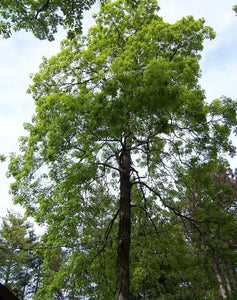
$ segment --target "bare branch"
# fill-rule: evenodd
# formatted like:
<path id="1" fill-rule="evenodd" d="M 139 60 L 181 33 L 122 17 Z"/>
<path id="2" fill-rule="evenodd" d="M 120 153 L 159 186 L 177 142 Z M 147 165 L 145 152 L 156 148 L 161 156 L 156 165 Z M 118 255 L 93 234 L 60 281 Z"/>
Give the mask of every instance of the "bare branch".
<path id="1" fill-rule="evenodd" d="M 105 163 L 98 163 L 98 165 L 99 165 L 110 168 L 111 169 L 115 170 L 119 172 L 122 171 L 120 169 Z"/>

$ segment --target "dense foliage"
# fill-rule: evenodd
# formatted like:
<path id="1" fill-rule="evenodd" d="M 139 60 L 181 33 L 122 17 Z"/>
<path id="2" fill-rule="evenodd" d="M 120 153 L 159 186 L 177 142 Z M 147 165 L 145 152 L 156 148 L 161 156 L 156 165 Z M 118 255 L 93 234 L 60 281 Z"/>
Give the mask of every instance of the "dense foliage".
<path id="1" fill-rule="evenodd" d="M 204 39 L 214 39 L 213 30 L 205 25 L 203 19 L 195 20 L 191 15 L 171 24 L 165 23 L 157 14 L 159 8 L 156 1 L 138 0 L 132 4 L 121 0 L 102 5 L 96 17 L 96 25 L 92 27 L 86 37 L 78 36 L 71 40 L 63 40 L 61 52 L 49 59 L 44 59 L 30 89 L 36 104 L 36 111 L 31 123 L 25 124 L 28 135 L 21 138 L 21 155 L 12 156 L 9 172 L 16 180 L 11 186 L 14 201 L 24 206 L 28 214 L 38 222 L 47 224 L 47 231 L 42 239 L 45 247 L 43 264 L 44 276 L 35 299 L 72 299 L 85 297 L 93 299 L 133 299 L 209 299 L 220 296 L 224 298 L 236 292 L 235 282 L 229 283 L 224 270 L 226 262 L 231 265 L 230 269 L 235 272 L 235 243 L 229 229 L 232 225 L 236 228 L 235 211 L 231 208 L 235 199 L 231 183 L 218 183 L 228 164 L 222 157 L 224 153 L 235 155 L 235 149 L 230 140 L 232 129 L 236 130 L 236 102 L 226 97 L 207 103 L 204 92 L 198 84 L 200 73 L 199 61 Z M 219 201 L 227 201 L 224 213 Z M 222 240 L 228 241 L 226 248 L 222 248 Z M 226 249 L 225 256 L 220 254 Z"/>
<path id="2" fill-rule="evenodd" d="M 52 40 L 54 39 L 54 35 L 57 31 L 59 26 L 63 26 L 72 32 L 81 32 L 81 22 L 84 10 L 88 10 L 95 2 L 95 0 L 66 0 L 62 1 L 58 0 L 20 0 L 22 1 L 14 0 L 1 0 L 0 5 L 0 35 L 6 38 L 11 36 L 12 31 L 18 31 L 22 29 L 30 31 L 38 38 Z"/>
<path id="3" fill-rule="evenodd" d="M 39 273 L 40 261 L 38 257 L 33 254 L 33 249 L 37 247 L 38 243 L 32 226 L 26 219 L 26 218 L 8 211 L 8 216 L 3 218 L 0 233 L 0 281 L 13 292 L 20 299 L 30 299 L 35 294 L 39 284 Z"/>

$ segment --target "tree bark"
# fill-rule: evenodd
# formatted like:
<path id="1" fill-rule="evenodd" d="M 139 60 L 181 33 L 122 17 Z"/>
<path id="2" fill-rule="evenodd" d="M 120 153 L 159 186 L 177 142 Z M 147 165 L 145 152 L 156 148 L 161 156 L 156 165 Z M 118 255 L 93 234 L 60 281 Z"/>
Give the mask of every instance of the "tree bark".
<path id="1" fill-rule="evenodd" d="M 120 171 L 120 196 L 119 227 L 118 238 L 117 261 L 117 272 L 116 274 L 117 278 L 116 283 L 116 287 L 115 300 L 127 300 L 131 299 L 129 289 L 130 284 L 129 261 L 130 246 L 131 224 L 131 182 L 130 177 L 131 163 L 130 150 L 125 149 L 121 152 L 119 165 Z"/>
<path id="2" fill-rule="evenodd" d="M 227 299 L 227 295 L 223 280 L 218 264 L 217 265 L 216 261 L 214 257 L 211 257 L 212 262 L 214 269 L 217 280 L 219 284 L 220 296 L 221 294 L 222 299 Z"/>

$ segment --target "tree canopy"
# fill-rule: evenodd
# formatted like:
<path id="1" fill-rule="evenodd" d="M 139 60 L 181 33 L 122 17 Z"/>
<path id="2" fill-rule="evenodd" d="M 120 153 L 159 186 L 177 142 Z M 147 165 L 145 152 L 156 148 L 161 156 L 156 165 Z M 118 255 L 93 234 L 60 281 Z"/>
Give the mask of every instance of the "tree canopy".
<path id="1" fill-rule="evenodd" d="M 57 0 L 20 0 L 22 1 L 14 0 L 2 0 L 0 3 L 0 35 L 6 38 L 11 36 L 12 31 L 18 31 L 22 29 L 26 31 L 31 31 L 34 35 L 36 37 L 40 39 L 54 40 L 54 35 L 57 31 L 59 26 L 63 26 L 67 29 L 76 32 L 81 32 L 81 22 L 84 11 L 89 9 L 95 2 L 95 0 L 67 0 L 63 1 Z"/>
<path id="2" fill-rule="evenodd" d="M 20 299 L 30 299 L 32 295 L 34 295 L 37 289 L 37 272 L 39 260 L 36 255 L 33 254 L 33 250 L 37 245 L 37 239 L 32 226 L 26 219 L 27 218 L 11 212 L 8 212 L 7 216 L 3 218 L 0 233 L 0 279 L 2 283 L 12 291 Z"/>
<path id="3" fill-rule="evenodd" d="M 185 210 L 187 199 L 194 199 L 195 192 L 210 191 L 212 184 L 206 186 L 206 181 L 200 181 L 197 188 L 195 179 L 203 172 L 213 182 L 211 174 L 222 174 L 228 164 L 223 158 L 223 154 L 235 155 L 235 149 L 230 140 L 232 129 L 236 130 L 236 102 L 226 96 L 207 103 L 203 89 L 197 84 L 201 73 L 199 63 L 204 40 L 214 38 L 214 31 L 202 19 L 196 20 L 191 16 L 185 17 L 173 24 L 165 23 L 157 13 L 159 9 L 156 1 L 139 0 L 135 3 L 120 0 L 102 5 L 95 19 L 96 25 L 90 28 L 87 36 L 62 41 L 61 52 L 49 59 L 44 59 L 29 91 L 35 99 L 36 110 L 31 122 L 24 125 L 29 134 L 21 138 L 20 155 L 12 155 L 9 171 L 16 181 L 10 186 L 14 201 L 24 206 L 28 214 L 35 217 L 38 223 L 47 223 L 48 228 L 44 238 L 46 248 L 44 266 L 46 274 L 38 294 L 41 299 L 54 299 L 58 297 L 73 299 L 80 296 L 122 299 L 137 299 L 149 297 L 172 299 L 173 295 L 189 299 L 191 293 L 198 299 L 212 294 L 218 295 L 218 281 L 208 282 L 208 276 L 204 271 L 198 272 L 198 256 L 191 246 L 190 238 L 185 237 L 183 228 L 187 228 L 185 221 L 206 233 L 206 227 L 199 228 L 193 220 L 195 216 Z M 182 258 L 195 265 L 194 274 Z M 195 214 L 196 222 L 204 222 L 202 214 Z"/>

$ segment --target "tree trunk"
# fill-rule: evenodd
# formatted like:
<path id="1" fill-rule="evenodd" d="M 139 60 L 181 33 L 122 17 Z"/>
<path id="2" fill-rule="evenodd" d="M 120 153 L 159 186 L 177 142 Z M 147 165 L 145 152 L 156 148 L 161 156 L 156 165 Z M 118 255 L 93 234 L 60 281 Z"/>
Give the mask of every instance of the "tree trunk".
<path id="1" fill-rule="evenodd" d="M 130 284 L 129 263 L 130 242 L 131 228 L 131 184 L 130 177 L 131 163 L 130 150 L 124 149 L 120 156 L 119 169 L 120 167 L 120 201 L 119 224 L 118 240 L 117 259 L 117 274 L 116 289 L 115 300 L 127 300 L 131 299 L 129 289 Z"/>
<path id="2" fill-rule="evenodd" d="M 221 275 L 220 269 L 214 257 L 215 256 L 211 257 L 211 259 L 214 269 L 217 280 L 219 284 L 219 286 L 220 294 L 223 299 L 227 299 L 227 295 L 223 280 L 222 276 Z"/>

